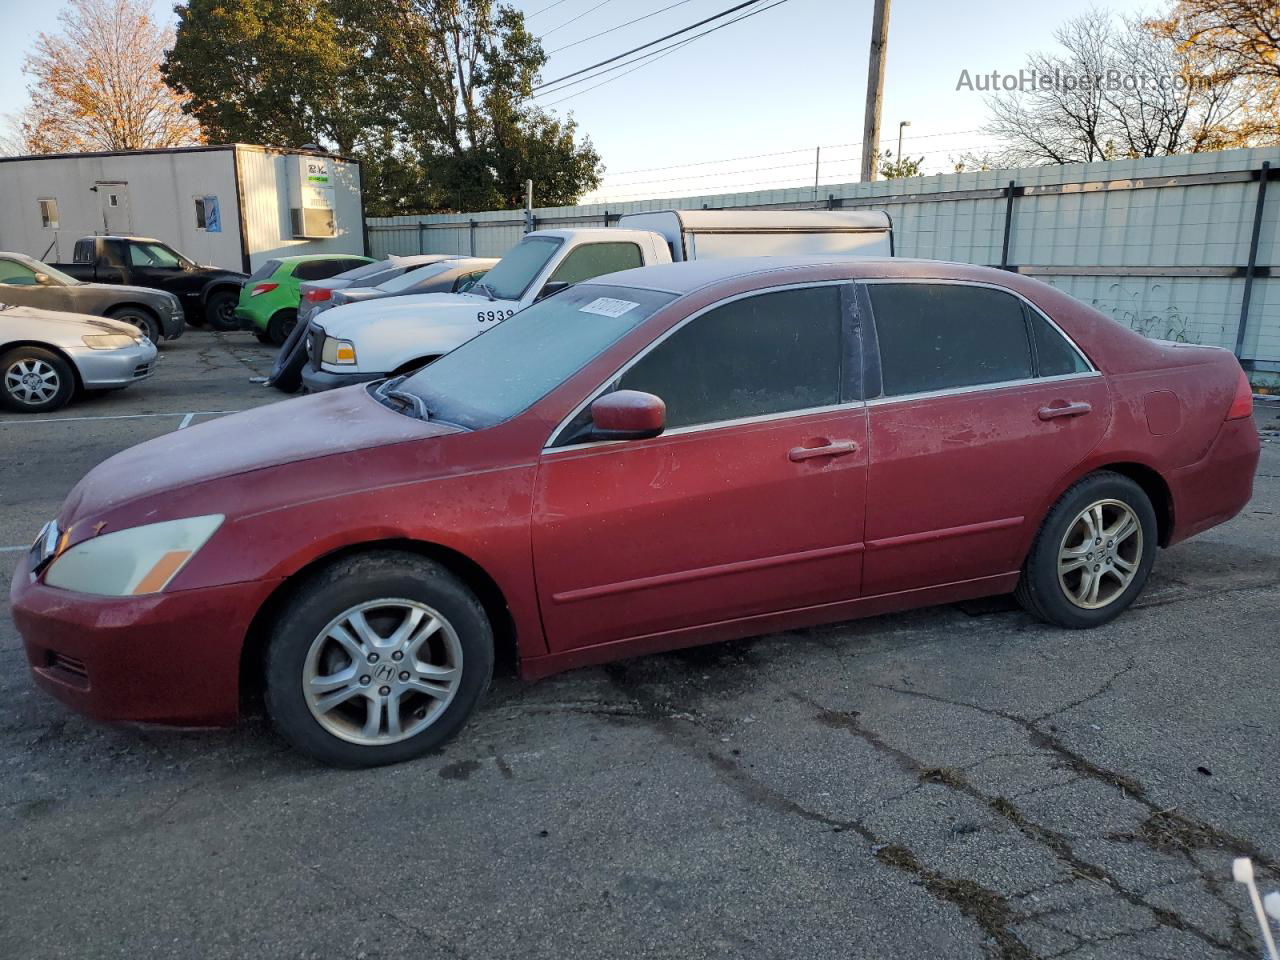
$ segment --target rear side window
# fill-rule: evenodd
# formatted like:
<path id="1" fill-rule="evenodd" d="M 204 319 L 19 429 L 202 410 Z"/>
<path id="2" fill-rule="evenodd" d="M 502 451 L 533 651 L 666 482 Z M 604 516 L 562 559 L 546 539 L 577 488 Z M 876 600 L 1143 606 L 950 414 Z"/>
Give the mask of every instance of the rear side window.
<path id="1" fill-rule="evenodd" d="M 655 347 L 620 378 L 617 388 L 647 391 L 663 399 L 667 406 L 667 426 L 674 428 L 839 404 L 842 344 L 838 286 L 830 285 L 773 292 L 744 298 L 713 309 L 686 324 Z"/>
<path id="2" fill-rule="evenodd" d="M 280 268 L 280 261 L 272 259 L 265 262 L 255 271 L 250 276 L 248 282 L 255 282 L 264 280 L 273 275 Z"/>
<path id="3" fill-rule="evenodd" d="M 633 243 L 612 242 L 583 245 L 571 251 L 549 278 L 549 282 L 577 283 L 615 272 L 642 266 L 643 260 L 639 246 Z"/>
<path id="4" fill-rule="evenodd" d="M 1026 379 L 1033 376 L 1033 359 L 1021 302 L 1012 295 L 992 288 L 957 284 L 903 283 L 871 283 L 866 286 L 872 304 L 881 360 L 884 396 L 893 396 Z"/>
<path id="5" fill-rule="evenodd" d="M 1042 377 L 1066 375 L 1087 372 L 1089 367 L 1078 351 L 1036 311 L 1028 310 L 1036 356 L 1038 375 Z"/>
<path id="6" fill-rule="evenodd" d="M 335 258 L 303 261 L 296 264 L 292 275 L 299 280 L 322 280 L 330 278 L 352 268 L 353 261 L 345 259 Z"/>

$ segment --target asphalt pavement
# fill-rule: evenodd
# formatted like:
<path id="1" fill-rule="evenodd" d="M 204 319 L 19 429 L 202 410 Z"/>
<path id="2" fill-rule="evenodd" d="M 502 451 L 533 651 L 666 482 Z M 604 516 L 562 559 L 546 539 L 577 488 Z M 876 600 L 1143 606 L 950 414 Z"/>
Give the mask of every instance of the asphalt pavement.
<path id="1" fill-rule="evenodd" d="M 357 772 L 322 769 L 290 752 L 259 716 L 228 732 L 182 732 L 104 728 L 72 714 L 33 687 L 8 612 L 0 617 L 0 958 L 731 958 L 1257 958 L 1261 948 L 1244 890 L 1230 881 L 1233 856 L 1252 855 L 1264 890 L 1280 888 L 1280 706 L 1276 647 L 1280 592 L 1280 405 L 1257 407 L 1267 438 L 1252 503 L 1235 521 L 1161 554 L 1141 602 L 1108 628 L 1076 633 L 1041 625 L 1004 600 L 935 608 L 574 671 L 530 685 L 502 676 L 470 725 L 438 755 L 397 767 Z M 86 470 L 123 447 L 209 417 L 282 398 L 248 379 L 267 370 L 272 353 L 247 335 L 194 332 L 166 347 L 153 380 L 37 418 L 0 416 L 0 574 L 7 584 L 19 552 Z"/>

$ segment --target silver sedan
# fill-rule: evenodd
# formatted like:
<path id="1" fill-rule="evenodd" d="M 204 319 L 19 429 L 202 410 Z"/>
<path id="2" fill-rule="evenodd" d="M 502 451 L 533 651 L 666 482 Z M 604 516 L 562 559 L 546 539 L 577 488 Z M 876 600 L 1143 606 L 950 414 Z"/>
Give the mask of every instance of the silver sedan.
<path id="1" fill-rule="evenodd" d="M 65 406 L 79 390 L 118 390 L 152 375 L 158 349 L 137 327 L 115 320 L 0 303 L 0 406 L 14 411 L 34 413 L 49 412 Z"/>

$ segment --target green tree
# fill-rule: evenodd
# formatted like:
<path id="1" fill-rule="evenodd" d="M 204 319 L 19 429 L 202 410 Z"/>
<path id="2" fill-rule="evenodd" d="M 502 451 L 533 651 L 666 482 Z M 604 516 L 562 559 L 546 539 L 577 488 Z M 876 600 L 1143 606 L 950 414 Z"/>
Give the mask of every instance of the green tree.
<path id="1" fill-rule="evenodd" d="M 896 179 L 921 176 L 924 157 L 914 158 L 903 156 L 894 161 L 892 151 L 886 150 L 879 155 L 879 172 L 882 179 Z"/>
<path id="2" fill-rule="evenodd" d="M 574 121 L 560 119 L 533 106 L 529 97 L 546 57 L 518 10 L 486 0 L 271 0 L 190 0 L 178 8 L 178 39 L 165 65 L 167 81 L 190 98 L 190 108 L 211 140 L 237 140 L 296 146 L 309 141 L 329 145 L 362 161 L 368 212 L 386 214 L 521 205 L 525 179 L 534 179 L 540 204 L 571 203 L 600 182 L 600 159 L 587 138 L 579 141 Z"/>

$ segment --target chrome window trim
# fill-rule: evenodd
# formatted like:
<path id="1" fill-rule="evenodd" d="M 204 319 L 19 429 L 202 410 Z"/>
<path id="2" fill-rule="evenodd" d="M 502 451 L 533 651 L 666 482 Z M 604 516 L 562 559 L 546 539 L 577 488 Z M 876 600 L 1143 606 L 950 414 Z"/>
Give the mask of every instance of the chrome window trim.
<path id="1" fill-rule="evenodd" d="M 856 281 L 846 279 L 809 282 L 797 282 L 740 293 L 714 302 L 690 315 L 669 329 L 616 370 L 591 392 L 562 419 L 544 443 L 543 453 L 633 441 L 591 441 L 559 447 L 554 446 L 562 431 L 611 384 L 622 376 L 642 359 L 685 326 L 714 309 L 750 297 L 796 289 L 807 289 L 819 287 L 847 285 Z M 739 424 L 745 422 L 801 415 L 807 412 L 861 405 L 866 401 L 859 401 L 795 411 L 789 411 L 687 426 L 665 431 L 659 436 L 679 435 L 680 433 Z"/>
<path id="2" fill-rule="evenodd" d="M 898 278 L 885 278 L 861 279 L 855 282 L 865 285 L 900 284 L 958 285 L 990 288 L 1011 295 L 1040 316 L 1057 332 L 1085 363 L 1089 372 L 1100 373 L 1087 355 L 1071 337 L 1049 316 L 1020 292 L 993 282 L 962 279 Z M 1055 378 L 1031 378 L 1034 379 L 1047 380 Z M 1079 374 L 1071 374 L 1062 376 L 1076 376 Z M 874 323 L 874 305 L 872 309 Z"/>
<path id="3" fill-rule="evenodd" d="M 636 442 L 628 440 L 587 441 L 559 447 L 553 446 L 560 434 L 578 414 L 604 392 L 605 388 L 624 374 L 642 358 L 689 322 L 719 306 L 762 293 L 830 285 L 864 285 L 890 283 L 919 283 L 960 285 L 986 287 L 1012 295 L 1043 318 L 1077 353 L 1088 367 L 1088 371 L 1044 377 L 1035 377 L 881 397 L 838 404 L 680 427 L 661 433 L 660 437 L 685 435 L 692 433 L 866 406 L 867 407 L 1012 388 L 1039 384 L 1098 378 L 1103 375 L 1075 342 L 1053 319 L 1019 292 L 993 282 L 949 279 L 913 278 L 873 278 L 796 283 L 742 293 L 711 304 L 686 318 L 650 344 L 597 387 L 558 424 L 543 447 L 542 455 Z"/>

